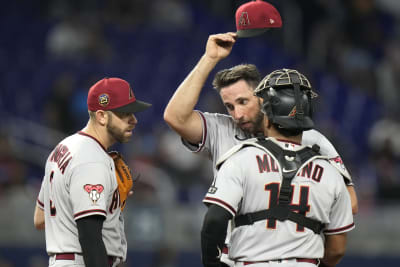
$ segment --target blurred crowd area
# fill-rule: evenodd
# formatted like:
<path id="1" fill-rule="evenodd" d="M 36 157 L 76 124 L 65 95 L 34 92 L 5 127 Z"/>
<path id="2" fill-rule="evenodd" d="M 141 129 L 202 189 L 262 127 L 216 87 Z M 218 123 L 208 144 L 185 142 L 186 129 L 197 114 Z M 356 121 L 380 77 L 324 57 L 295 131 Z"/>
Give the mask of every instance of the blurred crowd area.
<path id="1" fill-rule="evenodd" d="M 34 231 L 32 222 L 33 210 L 43 174 L 43 167 L 49 153 L 61 139 L 83 128 L 88 120 L 86 98 L 89 87 L 102 77 L 120 77 L 129 81 L 137 98 L 153 104 L 151 109 L 137 115 L 139 122 L 130 143 L 113 147 L 123 153 L 135 173 L 141 173 L 126 212 L 128 237 L 132 248 L 143 249 L 158 248 L 158 256 L 152 266 L 175 266 L 176 250 L 196 250 L 199 245 L 199 233 L 205 209 L 200 202 L 212 180 L 211 164 L 207 158 L 186 152 L 178 136 L 167 127 L 162 118 L 163 110 L 175 90 L 194 66 L 204 51 L 208 34 L 235 31 L 234 13 L 237 7 L 247 1 L 219 0 L 121 0 L 117 1 L 95 0 L 44 0 L 30 1 L 16 0 L 3 2 L 0 11 L 0 112 L 2 120 L 0 128 L 0 206 L 3 214 L 0 220 L 0 246 L 44 246 L 44 233 Z M 242 63 L 255 63 L 263 76 L 275 69 L 284 67 L 297 69 L 306 75 L 319 95 L 315 117 L 317 129 L 327 136 L 337 149 L 354 179 L 359 200 L 360 214 L 356 219 L 363 234 L 378 231 L 378 241 L 369 245 L 363 242 L 362 234 L 354 234 L 354 241 L 350 240 L 350 250 L 359 253 L 365 248 L 368 253 L 400 252 L 398 245 L 384 237 L 400 236 L 400 230 L 390 223 L 392 218 L 400 217 L 396 208 L 400 203 L 400 105 L 400 1 L 394 0 L 270 0 L 282 15 L 283 28 L 271 30 L 261 37 L 238 40 L 230 56 L 218 64 L 215 71 Z M 202 93 L 198 109 L 213 112 L 226 112 L 211 84 L 210 77 Z M 35 260 L 30 266 L 41 266 L 41 260 Z M 13 266 L 11 262 L 2 263 L 0 254 L 0 266 Z"/>

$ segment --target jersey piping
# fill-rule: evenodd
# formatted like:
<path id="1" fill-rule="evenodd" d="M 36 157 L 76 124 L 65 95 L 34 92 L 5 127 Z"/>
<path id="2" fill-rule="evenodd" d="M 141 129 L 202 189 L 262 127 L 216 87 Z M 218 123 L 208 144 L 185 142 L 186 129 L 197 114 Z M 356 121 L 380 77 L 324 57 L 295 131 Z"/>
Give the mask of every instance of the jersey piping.
<path id="1" fill-rule="evenodd" d="M 234 208 L 230 205 L 224 201 L 217 198 L 209 197 L 205 197 L 203 201 L 209 203 L 217 204 L 217 205 L 221 206 L 225 209 L 228 210 L 234 217 L 236 214 L 236 212 Z"/>
<path id="2" fill-rule="evenodd" d="M 107 215 L 106 211 L 105 211 L 101 209 L 94 209 L 92 210 L 86 210 L 79 212 L 75 214 L 74 215 L 74 219 L 78 219 L 78 218 L 83 216 L 84 215 L 90 214 L 93 213 L 97 214 L 101 214 L 105 216 Z"/>
<path id="3" fill-rule="evenodd" d="M 340 228 L 334 229 L 328 229 L 323 231 L 325 235 L 326 234 L 328 235 L 332 234 L 336 234 L 342 232 L 346 232 L 350 229 L 354 228 L 355 224 L 354 222 L 346 226 Z"/>
<path id="4" fill-rule="evenodd" d="M 107 151 L 104 146 L 99 142 L 101 141 L 99 141 L 94 137 L 84 132 L 80 131 L 79 130 L 78 134 L 91 138 L 99 144 L 103 150 L 107 153 Z"/>
<path id="5" fill-rule="evenodd" d="M 38 198 L 37 200 L 38 205 L 39 203 L 39 209 L 40 207 L 43 211 L 44 207 L 44 203 L 42 203 Z"/>

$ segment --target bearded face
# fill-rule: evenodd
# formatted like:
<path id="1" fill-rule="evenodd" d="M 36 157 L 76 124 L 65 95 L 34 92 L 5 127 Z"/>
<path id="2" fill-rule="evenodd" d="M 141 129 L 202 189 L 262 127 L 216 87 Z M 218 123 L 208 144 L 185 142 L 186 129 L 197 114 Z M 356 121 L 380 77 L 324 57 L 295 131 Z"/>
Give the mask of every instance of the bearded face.
<path id="1" fill-rule="evenodd" d="M 258 132 L 263 132 L 264 126 L 264 113 L 261 112 L 261 109 L 259 109 L 254 115 L 254 117 L 250 117 L 246 127 L 241 127 L 241 125 L 240 120 L 238 123 L 239 127 L 245 132 L 250 134 L 254 134 Z"/>
<path id="2" fill-rule="evenodd" d="M 106 126 L 108 134 L 119 143 L 125 143 L 129 141 L 132 135 L 132 131 L 137 121 L 133 114 L 124 114 L 126 115 L 115 114 L 115 118 L 112 114 L 109 118 L 109 120 Z M 132 123 L 130 122 L 133 121 Z"/>
<path id="3" fill-rule="evenodd" d="M 220 95 L 223 102 L 229 114 L 234 120 L 238 127 L 242 129 L 245 133 L 253 134 L 260 131 L 263 132 L 264 115 L 261 111 L 261 99 L 254 95 L 254 91 L 250 85 L 244 80 L 240 80 L 230 85 L 225 87 L 220 90 Z"/>

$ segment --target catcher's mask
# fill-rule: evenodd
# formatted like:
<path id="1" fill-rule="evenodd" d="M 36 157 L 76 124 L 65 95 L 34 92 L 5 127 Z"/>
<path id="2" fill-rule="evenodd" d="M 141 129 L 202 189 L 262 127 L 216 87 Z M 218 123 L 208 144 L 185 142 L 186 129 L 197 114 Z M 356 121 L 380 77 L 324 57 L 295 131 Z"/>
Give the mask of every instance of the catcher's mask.
<path id="1" fill-rule="evenodd" d="M 312 119 L 313 108 L 312 105 L 312 99 L 318 96 L 312 89 L 311 85 L 307 78 L 296 70 L 288 69 L 280 69 L 274 71 L 266 76 L 260 83 L 255 90 L 254 94 L 259 97 L 263 98 L 263 104 L 262 111 L 267 115 L 269 120 L 278 127 L 291 130 L 308 130 L 314 127 Z"/>

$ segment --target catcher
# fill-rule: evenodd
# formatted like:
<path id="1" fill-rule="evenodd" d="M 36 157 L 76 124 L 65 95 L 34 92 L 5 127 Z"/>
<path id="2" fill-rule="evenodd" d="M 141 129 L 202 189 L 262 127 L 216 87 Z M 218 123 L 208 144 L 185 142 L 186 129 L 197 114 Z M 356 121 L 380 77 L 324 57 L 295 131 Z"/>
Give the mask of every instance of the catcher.
<path id="1" fill-rule="evenodd" d="M 83 130 L 62 140 L 51 153 L 46 162 L 45 171 L 34 214 L 34 224 L 37 229 L 45 229 L 46 247 L 49 258 L 49 266 L 72 266 L 105 267 L 116 266 L 126 260 L 127 246 L 124 230 L 124 223 L 122 212 L 126 204 L 126 199 L 132 187 L 132 179 L 130 171 L 120 154 L 116 152 L 107 152 L 108 148 L 117 142 L 124 143 L 129 141 L 138 122 L 134 113 L 145 110 L 152 105 L 136 99 L 128 82 L 118 78 L 104 78 L 92 86 L 89 91 L 87 100 L 89 116 L 88 124 Z"/>
<path id="2" fill-rule="evenodd" d="M 255 267 L 336 266 L 344 255 L 346 247 L 347 233 L 354 228 L 350 197 L 337 166 L 326 157 L 320 154 L 318 145 L 307 146 L 301 145 L 303 132 L 313 128 L 314 124 L 311 116 L 313 111 L 312 100 L 313 92 L 307 78 L 295 70 L 281 69 L 273 72 L 265 77 L 254 91 L 256 95 L 262 99 L 263 125 L 263 134 L 254 139 L 242 142 L 223 155 L 217 163 L 218 172 L 213 184 L 203 201 L 208 207 L 201 234 L 202 258 L 204 267 L 216 267 L 221 266 L 219 257 L 225 240 L 228 221 L 233 218 L 229 255 L 235 267 L 250 265 Z"/>

